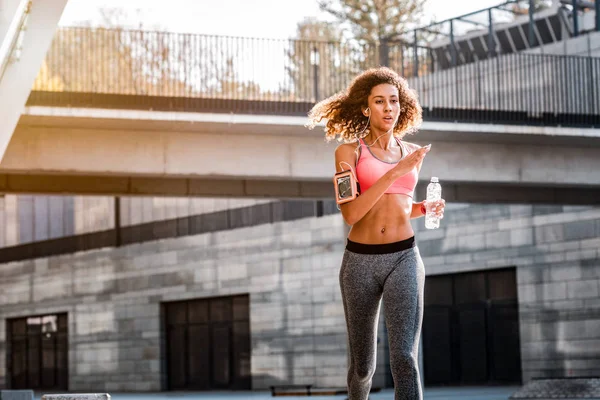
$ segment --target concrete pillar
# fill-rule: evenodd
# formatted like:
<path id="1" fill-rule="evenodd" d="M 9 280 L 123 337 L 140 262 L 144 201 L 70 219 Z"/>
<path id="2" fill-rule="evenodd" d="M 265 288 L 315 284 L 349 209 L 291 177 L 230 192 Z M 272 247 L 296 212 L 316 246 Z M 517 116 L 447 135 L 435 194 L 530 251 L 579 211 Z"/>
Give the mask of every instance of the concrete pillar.
<path id="1" fill-rule="evenodd" d="M 22 31 L 22 40 L 19 41 L 21 49 L 18 60 L 7 63 L 3 75 L 0 75 L 0 124 L 0 161 L 1 161 L 23 110 L 31 89 L 50 44 L 67 0 L 46 0 L 32 2 L 26 20 L 26 29 Z M 12 40 L 15 36 L 10 33 L 20 26 L 17 22 L 21 20 L 23 14 L 19 11 L 25 3 L 15 0 L 4 0 L 0 5 L 0 37 L 1 41 L 0 50 L 5 51 L 5 58 L 0 53 L 0 62 L 9 58 Z"/>

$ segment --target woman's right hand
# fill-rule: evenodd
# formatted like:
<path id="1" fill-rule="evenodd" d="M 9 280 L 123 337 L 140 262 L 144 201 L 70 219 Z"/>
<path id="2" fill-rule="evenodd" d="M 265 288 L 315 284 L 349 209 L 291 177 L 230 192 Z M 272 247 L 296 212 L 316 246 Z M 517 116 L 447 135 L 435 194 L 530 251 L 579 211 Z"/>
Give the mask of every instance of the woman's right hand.
<path id="1" fill-rule="evenodd" d="M 420 164 L 431 147 L 431 144 L 430 144 L 416 150 L 400 161 L 393 169 L 399 176 L 403 176 L 409 172 Z"/>

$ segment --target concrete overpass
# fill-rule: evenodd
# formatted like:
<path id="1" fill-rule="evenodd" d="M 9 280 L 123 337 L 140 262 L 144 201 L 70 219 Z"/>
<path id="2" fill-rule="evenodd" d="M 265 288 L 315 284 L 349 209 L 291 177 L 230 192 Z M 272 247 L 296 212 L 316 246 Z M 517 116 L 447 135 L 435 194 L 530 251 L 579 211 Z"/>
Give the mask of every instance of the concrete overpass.
<path id="1" fill-rule="evenodd" d="M 345 86 L 348 78 L 322 66 L 276 91 L 260 90 L 257 82 L 231 81 L 229 76 L 201 76 L 215 67 L 204 70 L 193 62 L 200 56 L 209 58 L 213 47 L 224 53 L 223 60 L 232 59 L 245 72 L 245 55 L 238 56 L 236 48 L 250 48 L 244 39 L 228 48 L 229 38 L 198 38 L 210 45 L 195 55 L 189 48 L 190 36 L 160 33 L 149 39 L 137 31 L 87 30 L 80 28 L 58 30 L 53 41 L 35 42 L 33 33 L 47 36 L 54 31 L 65 0 L 53 0 L 53 12 L 47 15 L 40 4 L 14 1 L 15 9 L 7 15 L 12 27 L 2 40 L 11 58 L 19 41 L 12 39 L 25 19 L 37 29 L 21 31 L 22 59 L 6 63 L 6 73 L 0 77 L 3 122 L 0 134 L 0 192 L 11 193 L 315 198 L 332 197 L 333 144 L 325 144 L 321 130 L 309 131 L 304 126 L 307 111 L 315 101 Z M 446 198 L 452 201 L 572 203 L 595 203 L 600 201 L 600 108 L 600 88 L 595 77 L 600 76 L 600 59 L 564 58 L 515 54 L 497 58 L 497 64 L 482 63 L 407 78 L 421 95 L 426 122 L 414 142 L 435 144 L 422 170 L 421 198 L 424 185 L 431 175 L 439 176 L 444 184 Z M 118 39 L 152 48 L 152 43 L 172 43 L 164 63 L 148 63 L 108 45 Z M 256 59 L 278 60 L 275 56 L 289 51 L 289 41 L 266 41 L 267 55 L 257 52 Z M 123 65 L 149 72 L 147 82 L 122 78 Z M 315 43 L 307 48 L 309 52 L 318 51 L 323 65 L 330 55 L 331 43 Z M 177 82 L 168 77 L 181 73 L 185 71 L 200 70 Z M 285 59 L 269 73 L 284 70 L 293 60 Z M 558 78 L 563 74 L 580 77 L 579 84 Z M 220 82 L 219 87 L 204 86 L 213 81 Z M 164 80 L 155 84 L 155 76 L 160 73 Z M 348 59 L 348 68 L 365 68 L 352 65 L 353 59 Z M 109 64 L 98 67 L 99 60 L 108 60 Z M 269 75 L 263 85 L 273 85 Z M 23 18 L 22 4 L 29 6 Z M 36 70 L 40 71 L 31 90 Z M 21 68 L 28 74 L 18 75 Z"/>
<path id="2" fill-rule="evenodd" d="M 0 191 L 8 193 L 51 193 L 78 194 L 200 196 L 299 198 L 332 197 L 333 143 L 325 143 L 321 128 L 310 131 L 304 127 L 305 117 L 291 116 L 69 108 L 32 106 L 26 107 L 0 166 Z M 421 144 L 433 143 L 433 150 L 427 158 L 421 173 L 423 182 L 435 174 L 443 181 L 447 199 L 454 201 L 499 202 L 600 203 L 600 129 L 438 122 L 425 122 L 419 134 L 409 139 Z"/>

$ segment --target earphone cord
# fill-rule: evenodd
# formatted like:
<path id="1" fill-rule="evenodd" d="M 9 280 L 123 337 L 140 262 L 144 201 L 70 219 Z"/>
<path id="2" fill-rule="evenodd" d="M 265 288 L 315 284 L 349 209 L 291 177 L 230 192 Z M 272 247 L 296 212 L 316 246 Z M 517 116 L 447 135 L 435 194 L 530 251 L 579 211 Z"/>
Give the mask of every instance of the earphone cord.
<path id="1" fill-rule="evenodd" d="M 357 177 L 353 168 L 350 164 L 344 161 L 339 162 L 340 169 L 342 169 L 343 171 L 342 163 L 348 165 L 355 179 L 358 181 Z M 378 136 L 374 142 L 370 145 L 369 145 L 363 140 L 364 145 L 369 148 L 376 144 L 378 140 L 382 137 L 387 135 L 388 134 L 383 134 L 379 136 Z M 370 121 L 370 113 L 369 113 L 367 122 L 364 129 L 361 131 L 359 135 L 361 135 L 365 132 L 369 125 Z M 358 152 L 358 148 L 363 144 L 359 142 L 359 147 L 358 145 L 354 152 Z M 360 139 L 364 139 L 368 134 L 361 137 L 360 138 Z"/>
<path id="2" fill-rule="evenodd" d="M 344 161 L 340 161 L 342 162 L 339 162 L 340 169 L 344 170 L 343 169 L 342 164 L 345 164 L 349 166 L 352 174 L 356 181 L 358 181 L 357 177 L 353 168 L 350 164 Z"/>
<path id="3" fill-rule="evenodd" d="M 365 141 L 364 143 L 364 138 L 369 135 L 360 136 L 361 135 L 364 133 L 369 125 L 370 121 L 370 114 L 369 112 L 368 119 L 367 123 L 364 128 L 359 135 L 359 139 L 363 139 L 363 142 L 365 146 L 369 148 L 375 145 L 380 138 L 387 135 L 388 134 L 383 134 L 377 137 L 375 141 L 370 145 L 368 145 Z M 359 145 L 356 150 L 357 152 L 358 148 L 363 144 L 359 143 Z"/>

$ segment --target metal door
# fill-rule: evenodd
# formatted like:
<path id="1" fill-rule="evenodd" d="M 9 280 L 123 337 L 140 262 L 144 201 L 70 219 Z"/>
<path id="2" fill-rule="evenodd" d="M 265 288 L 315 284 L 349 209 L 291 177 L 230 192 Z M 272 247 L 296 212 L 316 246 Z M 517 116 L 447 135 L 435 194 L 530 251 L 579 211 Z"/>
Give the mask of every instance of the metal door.
<path id="1" fill-rule="evenodd" d="M 424 377 L 426 384 L 475 384 L 498 383 L 519 383 L 521 379 L 519 327 L 515 268 L 426 277 L 425 290 L 425 308 L 423 324 L 423 341 Z"/>
<path id="2" fill-rule="evenodd" d="M 251 384 L 250 367 L 249 298 L 246 294 L 241 296 L 224 297 L 165 303 L 163 309 L 166 325 L 166 341 L 168 389 L 175 390 L 250 389 Z"/>
<path id="3" fill-rule="evenodd" d="M 8 355 L 7 359 L 8 367 L 9 384 L 11 389 L 68 390 L 68 349 L 67 338 L 68 334 L 67 319 L 67 314 L 37 316 L 12 319 L 7 320 Z"/>

